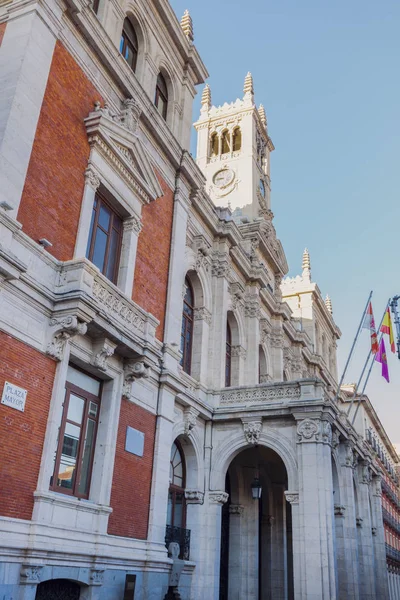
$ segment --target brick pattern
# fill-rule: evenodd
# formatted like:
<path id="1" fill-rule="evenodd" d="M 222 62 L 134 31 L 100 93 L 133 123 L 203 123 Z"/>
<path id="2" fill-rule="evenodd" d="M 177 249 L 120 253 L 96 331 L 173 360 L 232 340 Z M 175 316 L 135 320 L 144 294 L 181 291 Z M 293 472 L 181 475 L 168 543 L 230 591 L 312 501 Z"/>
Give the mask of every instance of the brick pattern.
<path id="1" fill-rule="evenodd" d="M 156 416 L 140 407 L 122 398 L 115 461 L 111 498 L 112 513 L 109 520 L 108 533 L 113 535 L 143 539 L 147 538 L 154 445 L 156 420 Z M 128 425 L 143 432 L 145 436 L 143 457 L 139 457 L 130 453 L 125 450 L 126 429 Z"/>
<path id="2" fill-rule="evenodd" d="M 34 239 L 46 238 L 54 244 L 48 251 L 60 260 L 70 260 L 73 256 L 84 186 L 84 175 L 90 151 L 83 120 L 93 108 L 94 101 L 103 101 L 100 95 L 62 44 L 58 40 L 54 53 L 25 183 L 17 219 L 22 223 L 24 232 Z"/>
<path id="3" fill-rule="evenodd" d="M 173 214 L 173 192 L 158 174 L 158 179 L 165 195 L 142 208 L 142 216 L 143 228 L 140 234 L 138 243 L 133 292 L 133 300 L 161 321 L 156 331 L 156 336 L 159 340 L 163 340 L 168 280 Z"/>
<path id="4" fill-rule="evenodd" d="M 6 23 L 1 23 L 0 26 L 0 47 L 2 43 L 2 42 L 5 32 L 6 27 Z"/>
<path id="5" fill-rule="evenodd" d="M 33 493 L 36 488 L 51 397 L 56 365 L 54 361 L 36 350 L 0 331 L 0 393 L 2 394 L 5 380 L 28 390 L 24 413 L 0 403 L 0 515 L 23 519 L 31 519 L 33 504 Z"/>

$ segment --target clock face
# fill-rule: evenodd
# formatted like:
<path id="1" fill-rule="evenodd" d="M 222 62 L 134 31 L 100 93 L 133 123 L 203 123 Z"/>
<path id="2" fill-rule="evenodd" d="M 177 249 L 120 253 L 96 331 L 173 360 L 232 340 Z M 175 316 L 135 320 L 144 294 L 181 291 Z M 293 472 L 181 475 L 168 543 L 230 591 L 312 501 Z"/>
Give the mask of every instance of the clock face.
<path id="1" fill-rule="evenodd" d="M 259 189 L 262 196 L 263 197 L 265 197 L 265 187 L 264 183 L 260 178 L 259 185 Z"/>
<path id="2" fill-rule="evenodd" d="M 234 177 L 234 172 L 230 169 L 222 169 L 217 172 L 213 177 L 213 181 L 214 185 L 218 188 L 223 188 L 227 186 L 233 181 Z"/>

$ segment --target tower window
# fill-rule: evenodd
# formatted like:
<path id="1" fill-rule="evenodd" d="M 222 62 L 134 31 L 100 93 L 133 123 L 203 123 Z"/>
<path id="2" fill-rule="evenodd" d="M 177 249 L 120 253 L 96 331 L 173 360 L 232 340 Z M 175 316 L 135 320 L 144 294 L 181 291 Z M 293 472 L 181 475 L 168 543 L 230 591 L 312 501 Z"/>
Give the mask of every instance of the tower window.
<path id="1" fill-rule="evenodd" d="M 156 107 L 166 121 L 167 114 L 168 100 L 168 92 L 166 83 L 165 79 L 160 72 L 157 78 L 155 100 L 155 105 Z"/>
<path id="2" fill-rule="evenodd" d="M 215 132 L 211 135 L 210 142 L 210 153 L 211 157 L 213 157 L 218 156 L 219 152 L 219 141 L 218 136 L 216 132 Z"/>
<path id="3" fill-rule="evenodd" d="M 222 133 L 221 146 L 221 154 L 225 154 L 230 152 L 230 136 L 229 132 L 226 130 Z"/>
<path id="4" fill-rule="evenodd" d="M 242 143 L 242 138 L 241 131 L 239 127 L 236 127 L 233 133 L 233 144 L 232 144 L 234 152 L 239 151 L 240 151 Z"/>
<path id="5" fill-rule="evenodd" d="M 123 56 L 133 71 L 137 70 L 136 69 L 138 50 L 138 43 L 136 34 L 133 26 L 127 17 L 124 21 L 123 29 L 121 37 L 120 46 L 120 51 Z"/>

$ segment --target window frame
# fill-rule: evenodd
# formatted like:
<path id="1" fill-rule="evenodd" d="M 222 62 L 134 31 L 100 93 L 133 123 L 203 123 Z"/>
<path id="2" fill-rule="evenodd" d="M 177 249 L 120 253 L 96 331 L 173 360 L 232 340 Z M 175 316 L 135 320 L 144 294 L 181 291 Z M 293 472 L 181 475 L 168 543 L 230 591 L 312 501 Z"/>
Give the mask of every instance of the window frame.
<path id="1" fill-rule="evenodd" d="M 183 348 L 181 348 L 182 354 L 181 365 L 184 371 L 189 375 L 191 374 L 193 341 L 195 300 L 194 296 L 193 287 L 188 277 L 185 277 L 185 285 L 190 291 L 193 305 L 190 305 L 186 300 L 186 292 L 183 301 L 182 317 L 181 330 L 181 339 L 184 338 Z M 188 329 L 187 323 L 191 322 L 189 349 L 186 351 L 186 337 Z M 184 311 L 185 305 L 191 310 L 191 317 Z M 185 335 L 182 335 L 184 323 L 185 325 L 184 331 Z"/>
<path id="2" fill-rule="evenodd" d="M 157 76 L 154 105 L 157 109 L 163 118 L 167 121 L 168 105 L 168 90 L 166 80 L 162 73 L 160 71 Z M 162 113 L 159 109 L 158 103 L 160 98 L 160 96 L 164 103 Z M 160 77 L 165 87 L 165 91 L 162 90 L 159 84 Z"/>
<path id="3" fill-rule="evenodd" d="M 240 152 L 242 147 L 242 134 L 241 130 L 239 126 L 238 126 L 233 130 L 232 137 L 232 152 Z M 239 146 L 236 149 L 235 144 Z M 238 143 L 239 140 L 239 145 Z"/>
<path id="4" fill-rule="evenodd" d="M 231 328 L 227 320 L 226 335 L 226 340 L 225 363 L 225 387 L 231 387 L 232 362 L 232 335 Z"/>
<path id="5" fill-rule="evenodd" d="M 171 519 L 171 523 L 166 523 L 172 527 L 179 527 L 182 529 L 186 529 L 186 524 L 187 518 L 186 511 L 187 513 L 186 507 L 187 508 L 185 495 L 186 481 L 186 466 L 185 462 L 184 455 L 180 442 L 176 439 L 173 443 L 171 447 L 170 460 L 170 465 L 172 464 L 172 460 L 171 455 L 173 446 L 175 445 L 179 453 L 182 465 L 182 486 L 179 486 L 173 483 L 173 478 L 169 485 L 168 491 L 168 495 L 172 494 L 172 500 Z M 180 525 L 175 524 L 174 519 L 176 500 L 176 494 L 182 494 L 182 519 Z"/>
<path id="6" fill-rule="evenodd" d="M 89 236 L 86 253 L 86 258 L 94 264 L 93 259 L 94 249 L 98 227 L 107 235 L 107 242 L 104 255 L 104 263 L 101 273 L 114 284 L 117 285 L 120 264 L 123 235 L 124 230 L 123 225 L 123 220 L 117 212 L 106 199 L 104 195 L 97 190 L 95 196 L 93 203 L 92 214 L 89 232 Z M 118 237 L 118 241 L 116 251 L 116 258 L 113 269 L 113 275 L 111 279 L 107 277 L 108 266 L 112 234 L 112 230 L 117 231 Z M 107 233 L 99 223 L 99 216 L 102 203 L 111 213 L 109 231 Z M 120 228 L 119 233 L 113 226 L 116 217 L 120 223 Z M 96 202 L 99 204 L 95 207 Z"/>
<path id="7" fill-rule="evenodd" d="M 101 404 L 102 381 L 93 378 L 100 382 L 99 397 L 67 381 L 65 385 L 65 393 L 63 405 L 63 413 L 58 433 L 58 437 L 54 468 L 49 489 L 55 492 L 78 498 L 85 499 L 89 499 L 97 437 Z M 57 482 L 62 454 L 66 426 L 67 422 L 73 422 L 67 419 L 70 398 L 71 392 L 85 401 L 84 411 L 81 424 L 77 424 L 81 428 L 81 433 L 78 444 L 78 449 L 76 461 L 76 472 L 74 472 L 73 484 L 71 488 L 67 488 L 57 485 Z M 84 441 L 89 415 L 90 402 L 95 402 L 98 408 L 96 418 L 89 417 L 95 422 L 93 441 L 93 446 L 88 469 L 88 476 L 87 493 L 83 494 L 79 492 L 79 486 L 82 467 L 82 459 L 85 446 Z"/>
<path id="8" fill-rule="evenodd" d="M 121 34 L 119 50 L 123 57 L 134 73 L 136 72 L 139 49 L 139 45 L 137 36 L 135 28 L 128 17 L 124 18 L 123 28 Z M 127 48 L 131 50 L 133 57 L 132 63 L 128 61 L 125 55 Z"/>

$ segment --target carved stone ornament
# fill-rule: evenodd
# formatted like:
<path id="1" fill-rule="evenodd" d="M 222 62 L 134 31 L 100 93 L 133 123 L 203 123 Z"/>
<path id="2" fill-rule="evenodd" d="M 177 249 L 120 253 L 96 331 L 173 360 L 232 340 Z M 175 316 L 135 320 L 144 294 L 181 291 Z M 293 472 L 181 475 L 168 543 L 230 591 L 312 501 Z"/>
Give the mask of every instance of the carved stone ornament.
<path id="1" fill-rule="evenodd" d="M 284 348 L 284 338 L 282 333 L 280 332 L 276 332 L 272 331 L 269 337 L 271 347 L 282 349 Z"/>
<path id="2" fill-rule="evenodd" d="M 233 504 L 229 505 L 229 513 L 232 515 L 236 515 L 240 516 L 243 514 L 244 510 L 244 506 L 237 504 Z"/>
<path id="3" fill-rule="evenodd" d="M 198 504 L 202 505 L 204 502 L 204 492 L 202 492 L 198 490 L 190 490 L 186 489 L 185 494 L 186 504 Z"/>
<path id="4" fill-rule="evenodd" d="M 370 483 L 372 476 L 371 478 L 370 463 L 367 461 L 362 461 L 361 466 L 360 464 L 361 470 L 361 483 L 368 484 Z"/>
<path id="5" fill-rule="evenodd" d="M 229 285 L 229 290 L 231 297 L 231 306 L 233 311 L 237 309 L 239 304 L 243 301 L 244 295 L 244 289 L 242 285 L 238 282 L 234 282 Z"/>
<path id="6" fill-rule="evenodd" d="M 261 312 L 260 305 L 258 299 L 254 298 L 251 298 L 251 300 L 245 298 L 245 307 L 244 305 L 245 312 L 245 316 L 251 318 L 260 318 Z"/>
<path id="7" fill-rule="evenodd" d="M 151 373 L 150 367 L 145 364 L 145 362 L 139 360 L 137 361 L 130 361 L 125 365 L 124 370 L 124 377 L 123 392 L 122 394 L 125 398 L 130 399 L 132 390 L 132 383 L 137 379 L 144 378 L 148 378 Z"/>
<path id="8" fill-rule="evenodd" d="M 362 517 L 356 517 L 356 526 L 361 528 L 362 527 L 363 519 Z"/>
<path id="9" fill-rule="evenodd" d="M 206 254 L 203 248 L 198 249 L 196 256 L 195 267 L 195 271 L 199 271 L 203 268 L 207 273 L 209 271 L 210 263 L 210 261 L 208 257 L 208 253 Z"/>
<path id="10" fill-rule="evenodd" d="M 36 584 L 40 583 L 41 579 L 41 574 L 44 566 L 34 565 L 25 564 L 21 565 L 20 578 L 20 584 Z"/>
<path id="11" fill-rule="evenodd" d="M 262 421 L 252 421 L 250 422 L 243 422 L 243 428 L 246 441 L 248 444 L 257 445 L 259 441 L 262 429 Z"/>
<path id="12" fill-rule="evenodd" d="M 230 269 L 229 263 L 226 261 L 221 262 L 217 260 L 212 262 L 212 276 L 219 277 L 227 277 L 229 273 Z"/>
<path id="13" fill-rule="evenodd" d="M 340 442 L 340 435 L 338 430 L 336 429 L 335 428 L 332 432 L 332 448 L 335 449 L 339 446 Z"/>
<path id="14" fill-rule="evenodd" d="M 142 229 L 142 223 L 141 219 L 137 216 L 133 215 L 127 219 L 125 219 L 123 223 L 123 227 L 124 231 L 132 231 L 139 235 Z"/>
<path id="15" fill-rule="evenodd" d="M 296 505 L 299 504 L 299 492 L 285 491 L 284 494 L 287 501 L 288 502 L 292 505 Z"/>
<path id="16" fill-rule="evenodd" d="M 189 434 L 195 427 L 197 423 L 197 418 L 200 412 L 192 407 L 189 408 L 185 409 L 184 414 L 184 431 L 185 435 L 189 435 Z"/>
<path id="17" fill-rule="evenodd" d="M 235 345 L 237 346 L 231 346 L 231 356 L 233 357 L 237 357 L 241 358 L 246 359 L 247 353 L 246 349 L 244 348 L 240 345 Z"/>
<path id="18" fill-rule="evenodd" d="M 351 467 L 355 466 L 354 465 L 354 450 L 352 444 L 349 442 L 345 442 L 344 447 L 344 464 L 341 466 Z"/>
<path id="19" fill-rule="evenodd" d="M 342 505 L 334 505 L 334 512 L 335 516 L 340 516 L 344 517 L 345 515 L 345 513 L 346 507 Z"/>
<path id="20" fill-rule="evenodd" d="M 89 165 L 86 170 L 85 173 L 85 180 L 87 184 L 91 186 L 94 190 L 97 190 L 100 185 L 100 180 L 99 176 L 97 172 L 93 167 L 93 166 Z"/>
<path id="21" fill-rule="evenodd" d="M 373 495 L 379 497 L 383 496 L 382 495 L 382 491 L 381 478 L 380 476 L 374 476 L 372 480 L 373 486 Z"/>
<path id="22" fill-rule="evenodd" d="M 209 325 L 211 325 L 212 320 L 212 316 L 210 311 L 205 307 L 194 308 L 194 320 L 203 320 Z"/>
<path id="23" fill-rule="evenodd" d="M 372 527 L 371 530 L 372 535 L 375 536 L 377 535 L 377 527 Z"/>
<path id="24" fill-rule="evenodd" d="M 102 340 L 94 344 L 94 355 L 92 359 L 91 364 L 97 368 L 102 371 L 107 371 L 107 362 L 110 357 L 114 354 L 115 349 L 117 345 L 106 338 L 103 338 Z"/>
<path id="25" fill-rule="evenodd" d="M 297 429 L 298 438 L 298 442 L 316 442 L 320 440 L 319 421 L 317 421 L 312 419 L 306 418 L 298 424 Z"/>
<path id="26" fill-rule="evenodd" d="M 229 390 L 221 392 L 220 401 L 221 405 L 239 405 L 243 404 L 247 405 L 251 405 L 255 403 L 274 402 L 284 401 L 290 399 L 300 398 L 300 386 L 296 384 L 288 384 L 284 385 L 272 384 L 265 387 L 250 387 L 246 389 L 236 390 L 233 391 Z"/>
<path id="27" fill-rule="evenodd" d="M 73 315 L 69 315 L 52 318 L 49 322 L 51 339 L 47 346 L 47 354 L 59 361 L 62 360 L 66 343 L 76 335 L 85 335 L 87 329 L 87 325 L 79 321 L 77 317 Z"/>
<path id="28" fill-rule="evenodd" d="M 104 578 L 104 569 L 92 569 L 90 573 L 90 579 L 91 585 L 97 586 L 101 586 L 103 584 Z"/>
<path id="29" fill-rule="evenodd" d="M 132 133 L 136 132 L 140 115 L 141 114 L 141 110 L 137 102 L 132 98 L 127 98 L 123 103 L 121 111 L 119 116 L 121 124 Z"/>
<path id="30" fill-rule="evenodd" d="M 229 494 L 225 492 L 221 491 L 210 491 L 209 494 L 209 498 L 210 502 L 218 504 L 225 504 L 229 498 Z"/>
<path id="31" fill-rule="evenodd" d="M 327 421 L 322 421 L 321 423 L 322 441 L 325 443 L 329 443 L 329 445 L 332 441 L 332 429 L 331 424 Z"/>

